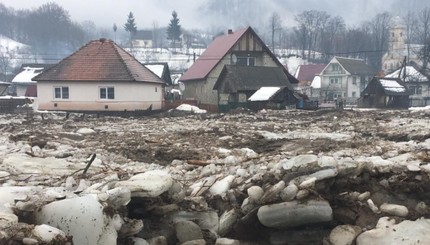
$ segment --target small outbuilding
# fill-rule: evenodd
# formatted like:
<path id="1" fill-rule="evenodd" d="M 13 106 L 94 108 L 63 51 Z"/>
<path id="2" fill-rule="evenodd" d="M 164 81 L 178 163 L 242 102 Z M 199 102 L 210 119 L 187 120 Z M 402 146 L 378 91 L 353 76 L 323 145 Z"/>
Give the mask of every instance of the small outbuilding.
<path id="1" fill-rule="evenodd" d="M 409 108 L 409 97 L 410 93 L 405 84 L 398 78 L 374 77 L 369 83 L 362 93 L 361 97 L 360 97 L 358 106 L 366 108 Z"/>

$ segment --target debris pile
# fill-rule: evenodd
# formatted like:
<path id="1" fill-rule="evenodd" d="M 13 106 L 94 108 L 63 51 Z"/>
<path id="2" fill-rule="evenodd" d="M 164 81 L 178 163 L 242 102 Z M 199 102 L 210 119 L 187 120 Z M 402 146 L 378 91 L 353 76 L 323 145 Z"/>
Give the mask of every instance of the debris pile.
<path id="1" fill-rule="evenodd" d="M 30 119 L 14 115 L 0 115 L 2 121 L 0 179 L 0 244 L 216 244 L 220 245 L 235 244 L 429 244 L 430 238 L 426 233 L 430 228 L 429 188 L 430 164 L 430 124 L 428 111 L 269 111 L 257 112 L 246 111 L 224 114 L 211 114 L 157 115 L 143 118 L 87 117 L 71 116 L 67 120 L 55 114 L 45 114 L 43 120 L 36 117 Z"/>

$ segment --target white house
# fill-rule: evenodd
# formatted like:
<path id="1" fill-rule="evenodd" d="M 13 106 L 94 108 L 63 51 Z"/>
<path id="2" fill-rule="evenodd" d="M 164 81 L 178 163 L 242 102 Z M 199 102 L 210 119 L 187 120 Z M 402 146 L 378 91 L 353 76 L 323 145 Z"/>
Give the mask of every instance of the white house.
<path id="1" fill-rule="evenodd" d="M 320 95 L 320 100 L 327 101 L 333 101 L 337 99 L 342 99 L 351 104 L 357 103 L 357 100 L 369 81 L 373 77 L 374 73 L 371 68 L 363 60 L 338 57 L 334 57 L 322 71 L 320 75 L 321 80 Z"/>
<path id="2" fill-rule="evenodd" d="M 430 79 L 417 68 L 417 65 L 411 64 L 412 65 L 407 65 L 398 69 L 391 73 L 385 76 L 389 78 L 398 78 L 402 80 L 410 91 L 409 101 L 409 105 L 413 107 L 430 105 Z"/>
<path id="3" fill-rule="evenodd" d="M 16 96 L 25 96 L 26 94 L 27 88 L 32 85 L 36 85 L 36 81 L 33 81 L 32 78 L 41 73 L 43 69 L 43 67 L 34 67 L 26 66 L 24 67 L 23 67 L 21 72 L 16 75 L 11 82 L 12 84 L 13 89 L 16 94 Z"/>
<path id="4" fill-rule="evenodd" d="M 135 111 L 142 110 L 161 110 L 164 99 L 164 81 L 111 40 L 102 39 L 91 41 L 74 53 L 32 79 L 37 82 L 39 110 L 53 110 L 87 112 Z"/>

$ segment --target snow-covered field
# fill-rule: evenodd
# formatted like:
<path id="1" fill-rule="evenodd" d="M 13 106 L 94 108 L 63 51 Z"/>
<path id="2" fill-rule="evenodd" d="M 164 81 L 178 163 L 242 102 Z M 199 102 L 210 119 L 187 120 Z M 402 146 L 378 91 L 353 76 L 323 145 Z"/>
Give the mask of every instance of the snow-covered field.
<path id="1" fill-rule="evenodd" d="M 44 119 L 39 115 L 1 115 L 0 154 L 0 244 L 56 244 L 65 244 L 72 240 L 76 244 L 151 244 L 322 244 L 411 244 L 429 244 L 430 186 L 430 110 L 346 110 L 342 112 L 329 110 L 309 111 L 288 110 L 280 111 L 265 110 L 257 112 L 241 110 L 225 114 L 195 113 L 195 108 L 185 105 L 181 111 L 171 111 L 148 117 L 137 118 L 97 117 L 73 114 L 66 120 L 63 114 L 44 113 Z"/>

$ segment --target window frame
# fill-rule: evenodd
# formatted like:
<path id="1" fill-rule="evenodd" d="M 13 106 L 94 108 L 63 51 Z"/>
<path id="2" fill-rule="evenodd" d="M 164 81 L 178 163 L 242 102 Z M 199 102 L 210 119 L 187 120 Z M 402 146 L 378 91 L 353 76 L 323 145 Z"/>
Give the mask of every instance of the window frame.
<path id="1" fill-rule="evenodd" d="M 53 93 L 54 100 L 66 100 L 70 99 L 70 91 L 69 86 L 53 86 Z M 59 93 L 56 92 L 58 91 Z"/>
<path id="2" fill-rule="evenodd" d="M 115 87 L 113 86 L 99 86 L 98 91 L 99 99 L 102 100 L 115 100 Z"/>

